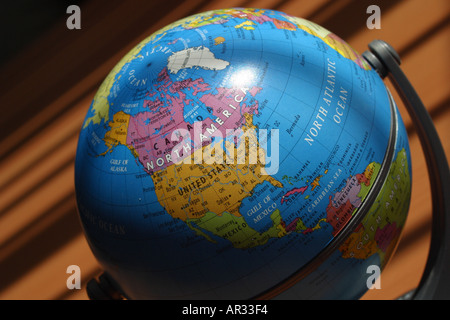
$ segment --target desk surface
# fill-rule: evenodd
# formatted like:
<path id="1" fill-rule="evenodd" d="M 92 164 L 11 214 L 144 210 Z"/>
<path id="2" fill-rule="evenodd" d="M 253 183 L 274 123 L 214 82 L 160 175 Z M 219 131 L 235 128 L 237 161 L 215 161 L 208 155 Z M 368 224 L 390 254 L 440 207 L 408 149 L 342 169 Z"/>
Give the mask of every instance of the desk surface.
<path id="1" fill-rule="evenodd" d="M 325 27 L 344 39 L 359 52 L 365 51 L 369 42 L 376 38 L 388 41 L 401 55 L 403 69 L 415 87 L 432 116 L 444 145 L 446 153 L 450 156 L 450 96 L 448 76 L 449 67 L 448 54 L 450 47 L 450 4 L 448 0 L 369 1 L 353 0 L 304 0 L 204 1 L 200 0 L 184 1 L 152 1 L 145 5 L 136 1 L 99 0 L 81 3 L 82 30 L 70 30 L 66 28 L 64 16 L 36 40 L 28 45 L 1 69 L 0 90 L 1 111 L 0 128 L 0 299 L 87 299 L 85 290 L 68 290 L 66 286 L 66 267 L 73 264 L 80 265 L 83 285 L 101 270 L 91 253 L 81 231 L 76 212 L 73 179 L 74 158 L 79 129 L 92 99 L 100 83 L 120 58 L 146 36 L 171 22 L 188 15 L 212 9 L 236 6 L 271 8 L 311 20 Z M 368 291 L 362 299 L 393 299 L 415 287 L 419 281 L 427 257 L 430 235 L 431 201 L 425 162 L 415 130 L 403 107 L 399 105 L 411 140 L 413 183 L 411 210 L 397 250 L 381 277 L 381 289 Z M 381 29 L 368 29 L 366 8 L 373 2 L 381 7 Z"/>

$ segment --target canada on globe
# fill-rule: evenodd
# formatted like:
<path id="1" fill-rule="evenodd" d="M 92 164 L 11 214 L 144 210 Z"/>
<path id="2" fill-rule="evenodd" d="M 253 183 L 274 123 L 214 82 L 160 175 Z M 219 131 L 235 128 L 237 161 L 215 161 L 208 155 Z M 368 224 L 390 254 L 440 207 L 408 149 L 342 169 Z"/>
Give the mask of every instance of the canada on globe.
<path id="1" fill-rule="evenodd" d="M 75 164 L 75 182 L 77 205 L 84 232 L 93 254 L 122 296 L 129 299 L 353 299 L 361 297 L 374 282 L 373 274 L 384 267 L 393 252 L 405 221 L 410 201 L 411 181 L 410 153 L 405 129 L 394 102 L 382 80 L 361 56 L 336 35 L 309 21 L 272 10 L 233 8 L 197 14 L 175 22 L 149 36 L 122 58 L 102 83 L 91 104 L 80 133 Z"/>

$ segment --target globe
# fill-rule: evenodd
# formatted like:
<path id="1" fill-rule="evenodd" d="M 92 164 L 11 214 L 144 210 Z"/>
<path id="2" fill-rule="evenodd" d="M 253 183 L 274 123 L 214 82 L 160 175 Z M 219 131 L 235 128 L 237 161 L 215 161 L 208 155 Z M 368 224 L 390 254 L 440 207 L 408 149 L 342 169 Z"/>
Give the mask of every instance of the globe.
<path id="1" fill-rule="evenodd" d="M 90 106 L 80 132 L 75 164 L 75 183 L 78 212 L 90 248 L 117 291 L 128 299 L 358 299 L 372 286 L 394 251 L 407 215 L 411 191 L 410 155 L 406 131 L 394 101 L 380 77 L 358 53 L 337 36 L 312 22 L 277 11 L 247 8 L 206 11 L 175 22 L 149 36 L 122 58 L 102 83 Z"/>

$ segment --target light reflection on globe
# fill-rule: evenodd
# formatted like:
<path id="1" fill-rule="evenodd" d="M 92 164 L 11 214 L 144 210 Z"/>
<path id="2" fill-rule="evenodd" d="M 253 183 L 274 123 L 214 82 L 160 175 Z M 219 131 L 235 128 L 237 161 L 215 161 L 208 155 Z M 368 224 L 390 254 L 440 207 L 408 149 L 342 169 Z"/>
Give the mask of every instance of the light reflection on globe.
<path id="1" fill-rule="evenodd" d="M 394 103 L 381 79 L 355 51 L 335 35 L 311 22 L 276 11 L 241 8 L 210 11 L 175 22 L 144 40 L 118 63 L 103 82 L 91 104 L 80 134 L 75 165 L 75 182 L 78 207 L 85 235 L 96 258 L 124 296 L 133 299 L 226 299 L 275 298 L 316 299 L 359 298 L 368 288 L 368 271 L 374 265 L 383 268 L 395 247 L 407 215 L 410 197 L 411 171 L 407 135 Z"/>

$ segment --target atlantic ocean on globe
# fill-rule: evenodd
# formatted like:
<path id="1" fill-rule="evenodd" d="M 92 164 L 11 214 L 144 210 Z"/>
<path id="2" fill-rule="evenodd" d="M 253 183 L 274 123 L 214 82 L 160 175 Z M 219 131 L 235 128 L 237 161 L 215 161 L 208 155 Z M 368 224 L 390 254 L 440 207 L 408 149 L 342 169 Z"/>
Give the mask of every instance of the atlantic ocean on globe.
<path id="1" fill-rule="evenodd" d="M 411 177 L 410 156 L 406 132 L 394 102 L 381 79 L 360 55 L 334 34 L 309 21 L 272 10 L 236 8 L 200 13 L 178 21 L 152 34 L 124 56 L 104 80 L 92 102 L 81 129 L 75 163 L 75 182 L 77 205 L 84 232 L 93 254 L 122 296 L 129 299 L 356 299 L 363 295 L 394 251 L 407 215 L 410 199 Z"/>

